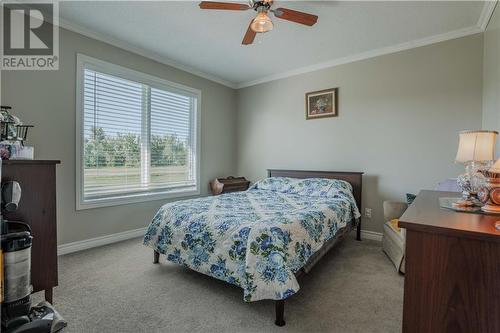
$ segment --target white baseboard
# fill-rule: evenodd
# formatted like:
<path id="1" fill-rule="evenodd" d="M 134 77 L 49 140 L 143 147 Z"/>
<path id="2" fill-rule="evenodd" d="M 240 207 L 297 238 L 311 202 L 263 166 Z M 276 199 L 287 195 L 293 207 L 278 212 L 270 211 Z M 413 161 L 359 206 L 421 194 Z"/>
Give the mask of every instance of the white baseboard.
<path id="1" fill-rule="evenodd" d="M 378 232 L 371 231 L 365 230 L 361 230 L 361 237 L 362 241 L 364 239 L 373 240 L 381 242 L 382 240 L 383 234 Z"/>
<path id="2" fill-rule="evenodd" d="M 114 243 L 138 237 L 143 236 L 146 228 L 141 228 L 118 233 L 112 234 L 75 242 L 63 244 L 58 246 L 58 255 L 62 255 L 80 251 L 92 248 Z"/>
<path id="3" fill-rule="evenodd" d="M 90 239 L 69 243 L 63 244 L 58 246 L 58 255 L 63 255 L 97 247 L 114 243 L 138 237 L 143 236 L 146 228 L 141 228 L 132 230 L 109 235 L 102 236 Z M 361 238 L 364 239 L 379 241 L 382 241 L 382 233 L 374 232 L 373 231 L 361 230 Z"/>

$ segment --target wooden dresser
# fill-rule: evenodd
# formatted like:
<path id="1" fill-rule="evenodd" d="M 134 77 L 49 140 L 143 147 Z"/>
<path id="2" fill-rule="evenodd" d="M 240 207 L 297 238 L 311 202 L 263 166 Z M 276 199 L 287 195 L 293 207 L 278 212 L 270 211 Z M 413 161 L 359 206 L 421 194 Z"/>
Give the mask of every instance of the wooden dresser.
<path id="1" fill-rule="evenodd" d="M 449 192 L 422 191 L 400 219 L 400 225 L 407 229 L 406 240 L 406 268 L 404 292 L 403 332 L 500 332 L 500 232 L 495 229 L 494 223 L 500 220 L 500 216 L 491 216 L 456 212 L 439 208 L 439 197 L 456 197 L 460 194 Z"/>
<path id="2" fill-rule="evenodd" d="M 53 287 L 58 286 L 57 249 L 56 193 L 56 166 L 61 161 L 45 160 L 19 160 L 17 161 L 3 161 L 2 168 L 2 182 L 14 180 L 20 183 L 22 194 L 18 209 L 14 212 L 6 212 L 4 219 L 22 221 L 29 224 L 32 230 L 33 242 L 31 254 L 31 282 L 33 286 L 34 292 L 44 290 L 46 300 L 53 303 Z"/>

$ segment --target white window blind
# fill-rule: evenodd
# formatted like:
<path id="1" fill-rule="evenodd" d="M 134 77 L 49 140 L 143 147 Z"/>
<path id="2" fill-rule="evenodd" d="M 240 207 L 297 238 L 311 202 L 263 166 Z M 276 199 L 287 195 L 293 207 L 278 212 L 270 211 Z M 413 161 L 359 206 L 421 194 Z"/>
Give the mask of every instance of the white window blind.
<path id="1" fill-rule="evenodd" d="M 198 191 L 196 155 L 196 111 L 199 97 L 191 91 L 184 91 L 176 87 L 171 87 L 166 83 L 160 84 L 156 81 L 149 83 L 150 77 L 143 74 L 146 78 L 141 80 L 141 73 L 134 72 L 130 73 L 116 66 L 104 70 L 95 65 L 82 63 L 80 69 L 82 78 L 81 91 L 82 112 L 80 177 L 81 181 L 79 206 L 98 206 L 136 201 L 142 201 L 147 198 L 164 194 L 173 195 Z"/>

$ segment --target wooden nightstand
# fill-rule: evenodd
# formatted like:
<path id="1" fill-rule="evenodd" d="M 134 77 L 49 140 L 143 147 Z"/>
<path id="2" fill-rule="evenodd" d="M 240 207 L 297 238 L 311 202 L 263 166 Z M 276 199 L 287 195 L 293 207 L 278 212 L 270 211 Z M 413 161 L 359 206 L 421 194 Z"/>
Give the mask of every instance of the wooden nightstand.
<path id="1" fill-rule="evenodd" d="M 220 194 L 247 190 L 249 188 L 250 182 L 243 177 L 234 177 L 230 176 L 226 178 L 217 178 L 210 182 L 209 184 L 213 195 L 218 195 Z"/>
<path id="2" fill-rule="evenodd" d="M 495 229 L 495 222 L 500 221 L 500 216 L 486 215 L 456 212 L 439 207 L 439 197 L 458 197 L 456 192 L 421 191 L 413 203 L 400 218 L 400 226 L 406 229 L 406 269 L 404 291 L 403 332 L 500 332 L 500 231 Z"/>

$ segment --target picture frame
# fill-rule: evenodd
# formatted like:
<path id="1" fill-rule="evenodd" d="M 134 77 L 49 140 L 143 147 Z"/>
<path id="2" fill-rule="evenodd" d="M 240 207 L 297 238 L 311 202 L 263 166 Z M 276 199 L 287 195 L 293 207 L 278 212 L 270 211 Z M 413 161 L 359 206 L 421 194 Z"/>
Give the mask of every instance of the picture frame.
<path id="1" fill-rule="evenodd" d="M 338 116 L 338 88 L 331 88 L 328 89 L 306 93 L 305 97 L 306 109 L 306 120 L 313 119 L 317 119 L 330 117 L 334 117 Z"/>

